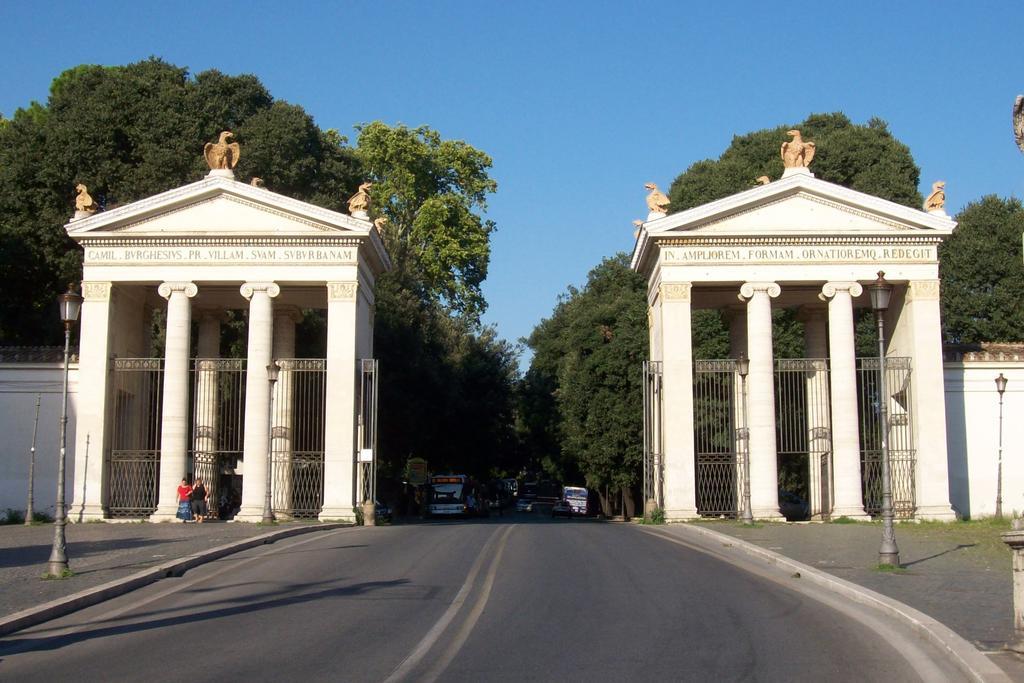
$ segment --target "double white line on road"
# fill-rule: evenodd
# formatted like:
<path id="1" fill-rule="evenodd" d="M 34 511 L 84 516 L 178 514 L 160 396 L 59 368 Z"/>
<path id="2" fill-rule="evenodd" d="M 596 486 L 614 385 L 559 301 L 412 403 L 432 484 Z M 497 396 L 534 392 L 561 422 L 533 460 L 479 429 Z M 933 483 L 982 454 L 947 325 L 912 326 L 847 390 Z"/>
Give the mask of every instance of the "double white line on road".
<path id="1" fill-rule="evenodd" d="M 491 558 L 482 587 L 475 601 L 448 646 L 426 673 L 414 677 L 418 681 L 433 683 L 443 673 L 465 643 L 486 606 L 507 540 L 516 525 L 496 529 L 482 548 L 459 591 L 450 606 L 413 650 L 383 683 L 396 683 L 410 679 L 411 675 L 455 619 L 464 606 L 488 557 Z M 489 552 L 496 543 L 496 550 Z"/>

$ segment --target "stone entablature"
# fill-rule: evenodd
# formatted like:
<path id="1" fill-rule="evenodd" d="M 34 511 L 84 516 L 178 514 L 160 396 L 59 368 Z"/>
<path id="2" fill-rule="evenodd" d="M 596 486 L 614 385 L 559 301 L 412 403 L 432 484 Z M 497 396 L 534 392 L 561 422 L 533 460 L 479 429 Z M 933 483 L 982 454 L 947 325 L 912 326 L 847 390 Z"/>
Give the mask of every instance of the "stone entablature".
<path id="1" fill-rule="evenodd" d="M 977 345 L 957 346 L 947 346 L 943 348 L 944 361 L 951 362 L 1024 362 L 1024 343 L 996 343 L 984 342 Z"/>

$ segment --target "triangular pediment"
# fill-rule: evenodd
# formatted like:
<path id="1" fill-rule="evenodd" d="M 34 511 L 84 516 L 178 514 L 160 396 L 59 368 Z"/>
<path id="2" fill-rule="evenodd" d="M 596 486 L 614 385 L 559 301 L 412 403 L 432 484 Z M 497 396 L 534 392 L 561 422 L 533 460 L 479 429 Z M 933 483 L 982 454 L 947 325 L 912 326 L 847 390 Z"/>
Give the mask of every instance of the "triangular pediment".
<path id="1" fill-rule="evenodd" d="M 198 182 L 79 220 L 72 220 L 65 227 L 72 238 L 115 234 L 119 237 L 142 236 L 203 235 L 212 236 L 252 237 L 322 234 L 326 232 L 348 232 L 367 234 L 373 226 L 369 222 L 303 202 L 261 188 L 238 182 L 230 178 L 211 176 Z"/>
<path id="2" fill-rule="evenodd" d="M 669 233 L 704 233 L 741 236 L 780 236 L 798 234 L 845 235 L 886 233 L 896 231 L 930 231 L 947 235 L 956 225 L 948 216 L 924 212 L 814 178 L 808 175 L 796 175 L 653 221 L 644 226 L 651 237 Z"/>

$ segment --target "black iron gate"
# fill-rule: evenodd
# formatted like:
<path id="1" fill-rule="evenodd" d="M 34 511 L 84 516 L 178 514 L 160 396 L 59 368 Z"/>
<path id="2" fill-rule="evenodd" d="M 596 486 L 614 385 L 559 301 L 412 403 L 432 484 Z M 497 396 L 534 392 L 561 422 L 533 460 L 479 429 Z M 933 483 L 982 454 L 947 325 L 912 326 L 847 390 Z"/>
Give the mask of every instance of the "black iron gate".
<path id="1" fill-rule="evenodd" d="M 360 359 L 360 389 L 358 409 L 358 430 L 360 477 L 361 502 L 376 501 L 376 456 L 377 434 L 378 382 L 378 361 L 374 359 Z"/>
<path id="2" fill-rule="evenodd" d="M 279 518 L 315 518 L 322 510 L 324 493 L 324 455 L 326 399 L 326 361 L 322 359 L 283 359 L 278 361 L 280 371 L 273 398 L 272 439 L 272 503 L 274 514 Z"/>
<path id="3" fill-rule="evenodd" d="M 695 360 L 693 381 L 695 465 L 696 469 L 696 505 L 698 513 L 703 516 L 738 516 L 739 481 L 736 452 L 737 434 L 736 407 L 738 403 L 735 360 Z"/>
<path id="4" fill-rule="evenodd" d="M 107 500 L 107 512 L 110 517 L 146 517 L 156 509 L 159 477 L 163 373 L 163 360 L 156 358 L 115 358 L 112 371 L 113 405 L 111 444 L 106 464 Z"/>
<path id="5" fill-rule="evenodd" d="M 775 364 L 775 392 L 776 430 L 780 495 L 785 497 L 782 508 L 790 518 L 826 516 L 830 513 L 832 495 L 830 410 L 828 365 L 826 359 L 778 359 Z"/>
<path id="6" fill-rule="evenodd" d="M 644 413 L 643 452 L 644 461 L 643 482 L 643 498 L 645 506 L 651 501 L 660 509 L 664 509 L 663 489 L 662 452 L 663 441 L 662 434 L 663 403 L 662 398 L 662 363 L 658 361 L 644 361 L 643 366 L 643 409 Z"/>
<path id="7" fill-rule="evenodd" d="M 190 372 L 192 416 L 189 457 L 193 479 L 202 479 L 211 498 L 211 517 L 218 509 L 220 500 L 224 498 L 225 508 L 233 508 L 232 499 L 235 494 L 231 479 L 225 479 L 224 475 L 231 476 L 243 451 L 245 403 L 246 359 L 199 358 L 192 361 Z"/>
<path id="8" fill-rule="evenodd" d="M 886 375 L 885 382 L 889 420 L 889 450 L 893 508 L 896 518 L 905 519 L 913 518 L 916 511 L 916 452 L 913 441 L 911 406 L 911 358 L 901 357 L 886 358 Z M 859 358 L 857 362 L 858 408 L 860 420 L 860 438 L 863 493 L 866 513 L 875 516 L 880 515 L 882 498 L 881 483 L 881 438 L 879 376 L 879 362 L 877 358 Z"/>

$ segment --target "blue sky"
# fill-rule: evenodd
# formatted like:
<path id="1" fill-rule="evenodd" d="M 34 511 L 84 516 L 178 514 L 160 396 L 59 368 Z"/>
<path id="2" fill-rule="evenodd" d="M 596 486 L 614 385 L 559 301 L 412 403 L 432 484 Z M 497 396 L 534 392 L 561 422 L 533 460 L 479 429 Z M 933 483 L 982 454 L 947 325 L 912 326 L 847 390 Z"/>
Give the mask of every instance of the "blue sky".
<path id="1" fill-rule="evenodd" d="M 985 194 L 1024 197 L 1024 158 L 1012 143 L 1010 110 L 1015 94 L 1024 93 L 1020 2 L 787 2 L 491 2 L 230 2 L 34 3 L 0 0 L 0 60 L 0 112 L 6 115 L 34 100 L 45 101 L 50 81 L 63 70 L 82 63 L 123 64 L 155 55 L 197 73 L 206 69 L 256 74 L 276 98 L 302 105 L 321 126 L 352 135 L 352 124 L 374 120 L 434 127 L 446 137 L 462 139 L 492 155 L 498 188 L 487 215 L 498 223 L 485 293 L 490 306 L 485 318 L 511 341 L 528 334 L 570 284 L 579 285 L 602 258 L 632 247 L 632 220 L 646 215 L 643 183 L 653 180 L 664 189 L 694 161 L 720 155 L 735 134 L 802 120 L 811 112 L 843 111 L 859 124 L 877 115 L 910 147 L 921 170 L 924 193 L 937 178 L 947 180 L 948 208 L 954 211 Z"/>

